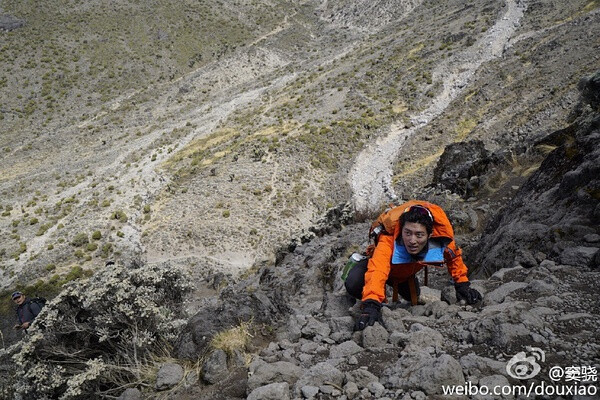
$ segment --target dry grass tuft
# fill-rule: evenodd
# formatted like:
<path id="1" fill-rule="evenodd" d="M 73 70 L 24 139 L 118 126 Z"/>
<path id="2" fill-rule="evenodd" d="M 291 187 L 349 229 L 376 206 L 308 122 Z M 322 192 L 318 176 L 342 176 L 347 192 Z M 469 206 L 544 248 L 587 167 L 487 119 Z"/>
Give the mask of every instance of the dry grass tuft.
<path id="1" fill-rule="evenodd" d="M 220 349 L 226 352 L 230 356 L 234 354 L 236 350 L 244 352 L 252 336 L 250 332 L 250 322 L 242 322 L 239 326 L 226 330 L 215 335 L 211 342 L 211 346 L 216 349 Z"/>

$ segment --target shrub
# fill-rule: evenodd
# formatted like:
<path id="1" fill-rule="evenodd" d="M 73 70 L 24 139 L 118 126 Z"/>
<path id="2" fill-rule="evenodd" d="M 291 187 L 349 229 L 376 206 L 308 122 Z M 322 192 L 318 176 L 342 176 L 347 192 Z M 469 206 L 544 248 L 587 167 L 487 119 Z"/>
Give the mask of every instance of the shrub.
<path id="1" fill-rule="evenodd" d="M 111 215 L 111 219 L 115 219 L 120 221 L 121 222 L 125 223 L 127 220 L 128 219 L 125 213 L 121 210 L 118 210 L 112 213 L 114 214 Z"/>
<path id="2" fill-rule="evenodd" d="M 98 247 L 98 245 L 97 244 L 92 242 L 93 243 L 88 243 L 88 245 L 86 247 L 87 251 L 91 251 L 89 252 L 95 251 Z"/>
<path id="3" fill-rule="evenodd" d="M 89 243 L 89 240 L 87 234 L 83 233 L 79 233 L 71 240 L 71 245 L 78 247 L 84 246 L 85 245 Z"/>
<path id="4" fill-rule="evenodd" d="M 94 240 L 98 240 L 102 238 L 101 232 L 99 231 L 94 231 L 92 234 L 92 239 Z"/>
<path id="5" fill-rule="evenodd" d="M 135 264 L 127 268 L 119 265 L 112 265 L 98 272 L 89 279 L 66 284 L 63 291 L 47 305 L 16 349 L 12 359 L 16 366 L 15 389 L 20 398 L 53 398 L 61 400 L 118 396 L 126 384 L 140 381 L 141 371 L 152 363 L 153 355 L 164 351 L 175 339 L 185 321 L 180 319 L 183 295 L 191 289 L 186 276 L 176 269 Z"/>

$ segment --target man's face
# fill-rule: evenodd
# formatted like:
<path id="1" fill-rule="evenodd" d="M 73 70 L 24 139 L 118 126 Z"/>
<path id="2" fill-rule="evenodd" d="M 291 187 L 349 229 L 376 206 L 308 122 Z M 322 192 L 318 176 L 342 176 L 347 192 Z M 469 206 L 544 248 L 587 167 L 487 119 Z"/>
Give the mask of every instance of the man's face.
<path id="1" fill-rule="evenodd" d="M 13 300 L 17 305 L 21 305 L 25 300 L 25 296 L 24 295 L 20 295 L 20 296 L 13 299 Z"/>
<path id="2" fill-rule="evenodd" d="M 427 234 L 426 227 L 422 224 L 414 222 L 406 222 L 403 227 L 401 232 L 404 245 L 409 254 L 414 255 L 418 254 L 426 245 L 430 235 Z"/>

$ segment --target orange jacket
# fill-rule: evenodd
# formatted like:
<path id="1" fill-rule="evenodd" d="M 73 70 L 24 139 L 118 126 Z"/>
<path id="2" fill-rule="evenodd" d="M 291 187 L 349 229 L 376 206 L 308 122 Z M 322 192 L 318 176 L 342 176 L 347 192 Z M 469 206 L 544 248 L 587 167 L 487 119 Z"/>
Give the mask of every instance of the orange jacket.
<path id="1" fill-rule="evenodd" d="M 382 303 L 386 299 L 385 292 L 385 285 L 390 275 L 400 282 L 406 281 L 409 277 L 428 264 L 421 262 L 416 262 L 392 265 L 391 261 L 394 250 L 394 242 L 400 234 L 400 225 L 397 219 L 394 223 L 394 230 L 393 234 L 385 232 L 381 234 L 374 252 L 368 263 L 368 269 L 365 275 L 365 285 L 363 289 L 362 300 L 372 299 Z M 455 283 L 467 282 L 467 268 L 462 259 L 462 252 L 455 244 L 452 226 L 442 208 L 432 203 L 416 200 L 412 200 L 397 207 L 398 211 L 414 205 L 420 205 L 427 208 L 434 217 L 434 225 L 431 239 L 437 238 L 447 243 L 443 253 L 444 262 Z"/>

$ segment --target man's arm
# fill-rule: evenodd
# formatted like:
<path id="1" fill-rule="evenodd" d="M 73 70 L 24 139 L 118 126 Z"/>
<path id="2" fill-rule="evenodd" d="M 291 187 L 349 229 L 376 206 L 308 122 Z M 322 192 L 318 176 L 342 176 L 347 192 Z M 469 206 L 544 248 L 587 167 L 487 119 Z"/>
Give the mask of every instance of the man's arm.
<path id="1" fill-rule="evenodd" d="M 379 238 L 378 243 L 373 255 L 368 263 L 368 269 L 365 275 L 365 285 L 363 289 L 362 301 L 373 300 L 382 303 L 385 299 L 385 284 L 388 278 L 393 250 L 393 245 L 394 239 L 392 235 L 382 234 Z"/>
<path id="2" fill-rule="evenodd" d="M 467 276 L 468 269 L 462 258 L 462 250 L 457 247 L 453 240 L 446 249 L 444 255 L 448 270 L 453 279 L 456 292 L 457 301 L 465 300 L 467 304 L 472 304 L 476 303 L 482 299 L 481 295 L 477 290 L 470 288 L 470 283 Z"/>
<path id="3" fill-rule="evenodd" d="M 468 282 L 467 274 L 468 270 L 462 258 L 462 250 L 456 246 L 454 239 L 446 248 L 444 252 L 444 257 L 449 273 L 452 277 L 454 282 L 457 283 Z"/>

